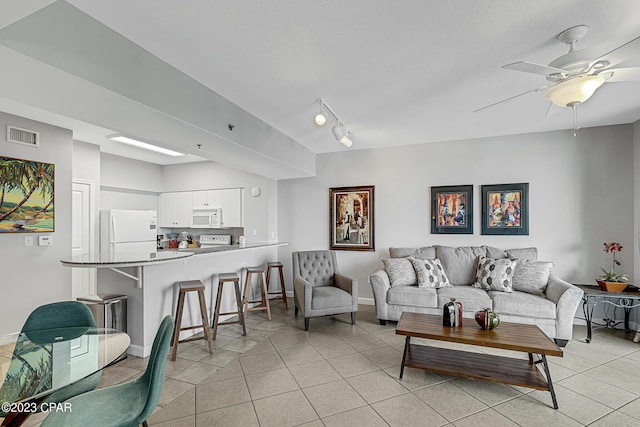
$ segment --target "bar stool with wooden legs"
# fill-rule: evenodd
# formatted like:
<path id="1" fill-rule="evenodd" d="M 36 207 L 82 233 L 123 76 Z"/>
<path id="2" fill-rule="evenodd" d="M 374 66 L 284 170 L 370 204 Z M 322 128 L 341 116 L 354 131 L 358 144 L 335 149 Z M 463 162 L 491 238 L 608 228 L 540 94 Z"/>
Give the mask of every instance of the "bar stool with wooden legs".
<path id="1" fill-rule="evenodd" d="M 279 261 L 275 262 L 267 262 L 267 268 L 266 283 L 267 289 L 269 288 L 272 269 L 279 269 L 280 290 L 275 292 L 268 292 L 268 295 L 280 295 L 270 300 L 278 300 L 282 299 L 284 304 L 285 309 L 289 309 L 288 308 L 283 272 L 283 264 Z"/>
<path id="2" fill-rule="evenodd" d="M 199 280 L 193 280 L 176 283 L 179 287 L 179 295 L 176 310 L 175 324 L 171 342 L 172 348 L 171 359 L 173 362 L 176 358 L 179 343 L 203 339 L 207 341 L 208 345 L 209 353 L 213 353 L 213 345 L 209 326 L 208 317 L 204 295 L 204 284 Z M 181 327 L 185 299 L 185 295 L 190 292 L 197 292 L 199 301 L 202 324 L 185 327 Z M 204 332 L 203 337 L 193 337 L 182 340 L 178 339 L 181 331 L 186 330 L 196 329 L 203 328 Z"/>
<path id="3" fill-rule="evenodd" d="M 271 320 L 271 312 L 269 303 L 268 292 L 264 278 L 265 269 L 260 267 L 247 267 L 246 272 L 245 283 L 243 293 L 244 316 L 246 317 L 248 311 L 267 311 L 268 320 Z M 251 285 L 251 279 L 254 274 L 257 274 L 259 279 L 259 284 L 261 292 L 261 300 L 249 301 L 250 294 Z M 248 305 L 253 303 L 260 303 L 260 305 L 255 307 L 249 307 Z"/>
<path id="4" fill-rule="evenodd" d="M 218 288 L 213 323 L 213 339 L 216 339 L 218 325 L 241 324 L 243 332 L 243 336 L 247 336 L 245 324 L 245 319 L 243 313 L 243 305 L 240 290 L 240 277 L 234 273 L 224 273 L 218 275 Z M 220 311 L 223 289 L 223 285 L 226 283 L 233 283 L 235 291 L 237 307 L 237 311 L 233 312 L 227 312 L 221 313 Z M 219 315 L 229 315 L 232 314 L 238 314 L 239 321 L 231 321 L 219 322 Z"/>

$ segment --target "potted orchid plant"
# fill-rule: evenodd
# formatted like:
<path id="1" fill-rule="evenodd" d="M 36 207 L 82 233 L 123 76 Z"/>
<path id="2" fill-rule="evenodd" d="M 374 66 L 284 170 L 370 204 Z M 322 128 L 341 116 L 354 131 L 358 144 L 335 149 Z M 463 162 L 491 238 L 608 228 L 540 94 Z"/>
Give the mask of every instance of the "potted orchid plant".
<path id="1" fill-rule="evenodd" d="M 628 276 L 625 274 L 617 274 L 615 271 L 616 266 L 621 266 L 621 262 L 616 259 L 616 254 L 622 251 L 623 247 L 620 243 L 614 242 L 605 243 L 604 244 L 604 253 L 612 253 L 612 265 L 610 271 L 603 268 L 600 268 L 604 274 L 596 280 L 602 290 L 613 292 L 622 292 L 628 285 Z"/>

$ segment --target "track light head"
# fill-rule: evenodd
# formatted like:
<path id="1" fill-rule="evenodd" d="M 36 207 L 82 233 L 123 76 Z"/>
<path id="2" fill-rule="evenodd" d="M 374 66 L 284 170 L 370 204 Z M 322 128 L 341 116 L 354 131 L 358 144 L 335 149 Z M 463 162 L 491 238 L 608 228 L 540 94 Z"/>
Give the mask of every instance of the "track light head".
<path id="1" fill-rule="evenodd" d="M 336 139 L 348 148 L 351 147 L 352 143 L 351 139 L 348 137 L 349 133 L 348 131 L 344 129 L 342 125 L 338 122 L 332 129 L 333 134 Z"/>
<path id="2" fill-rule="evenodd" d="M 314 119 L 315 123 L 319 126 L 322 126 L 326 124 L 327 119 L 325 115 L 322 111 L 321 111 L 317 113 Z"/>

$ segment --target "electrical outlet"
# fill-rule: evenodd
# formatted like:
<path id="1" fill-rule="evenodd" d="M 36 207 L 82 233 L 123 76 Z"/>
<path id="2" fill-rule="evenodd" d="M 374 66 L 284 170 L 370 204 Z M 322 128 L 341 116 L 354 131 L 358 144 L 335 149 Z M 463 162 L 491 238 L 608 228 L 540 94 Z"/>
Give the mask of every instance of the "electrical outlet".
<path id="1" fill-rule="evenodd" d="M 25 236 L 24 239 L 24 246 L 26 247 L 33 246 L 34 242 L 34 237 L 32 236 Z"/>
<path id="2" fill-rule="evenodd" d="M 257 230 L 255 229 L 253 229 L 252 235 L 255 236 L 257 236 Z"/>

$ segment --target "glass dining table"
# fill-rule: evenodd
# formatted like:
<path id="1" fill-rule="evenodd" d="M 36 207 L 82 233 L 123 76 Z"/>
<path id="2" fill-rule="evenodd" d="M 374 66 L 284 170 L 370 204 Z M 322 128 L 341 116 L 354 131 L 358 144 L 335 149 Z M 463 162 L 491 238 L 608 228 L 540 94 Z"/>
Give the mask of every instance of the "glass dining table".
<path id="1" fill-rule="evenodd" d="M 130 338 L 126 333 L 112 329 L 89 327 L 72 327 L 68 328 L 47 329 L 0 336 L 0 417 L 4 416 L 1 426 L 19 426 L 34 412 L 70 411 L 69 404 L 46 402 L 48 396 L 98 372 L 118 360 L 125 354 L 130 343 Z"/>

